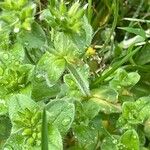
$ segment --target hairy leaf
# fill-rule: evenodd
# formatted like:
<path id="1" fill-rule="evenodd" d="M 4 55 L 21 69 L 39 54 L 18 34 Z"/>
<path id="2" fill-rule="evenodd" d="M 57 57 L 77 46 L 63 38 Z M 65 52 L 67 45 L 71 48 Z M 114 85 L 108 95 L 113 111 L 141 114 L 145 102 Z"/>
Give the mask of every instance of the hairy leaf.
<path id="1" fill-rule="evenodd" d="M 71 125 L 74 119 L 75 110 L 74 105 L 74 104 L 67 102 L 67 98 L 66 100 L 61 100 L 61 99 L 59 100 L 54 100 L 47 104 L 46 108 L 48 112 L 49 112 L 47 116 L 48 118 L 48 122 L 54 126 L 58 127 L 59 131 L 63 134 L 67 132 Z"/>

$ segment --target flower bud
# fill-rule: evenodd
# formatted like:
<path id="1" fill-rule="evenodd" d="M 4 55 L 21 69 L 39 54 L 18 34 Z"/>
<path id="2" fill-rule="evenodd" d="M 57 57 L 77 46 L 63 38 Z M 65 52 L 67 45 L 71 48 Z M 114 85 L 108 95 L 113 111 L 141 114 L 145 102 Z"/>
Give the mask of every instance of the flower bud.
<path id="1" fill-rule="evenodd" d="M 34 144 L 34 139 L 32 137 L 27 140 L 27 144 L 32 145 Z"/>
<path id="2" fill-rule="evenodd" d="M 24 136 L 31 135 L 32 134 L 32 130 L 28 128 L 26 129 L 22 132 L 23 137 Z"/>

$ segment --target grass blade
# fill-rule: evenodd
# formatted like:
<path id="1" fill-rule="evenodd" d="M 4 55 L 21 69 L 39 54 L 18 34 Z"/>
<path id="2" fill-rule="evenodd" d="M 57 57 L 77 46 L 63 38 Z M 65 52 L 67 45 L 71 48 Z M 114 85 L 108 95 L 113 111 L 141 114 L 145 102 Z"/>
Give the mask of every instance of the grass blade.
<path id="1" fill-rule="evenodd" d="M 42 123 L 42 135 L 41 148 L 43 150 L 48 150 L 48 126 L 46 112 L 45 107 L 43 110 Z"/>
<path id="2" fill-rule="evenodd" d="M 127 55 L 119 62 L 114 66 L 113 67 L 113 68 L 108 71 L 102 76 L 98 77 L 94 82 L 92 86 L 93 87 L 95 87 L 101 83 L 109 76 L 117 69 L 123 64 L 129 60 L 135 53 L 139 51 L 141 47 L 137 47 L 136 49 L 132 51 L 130 50 L 131 52 Z M 131 45 L 131 49 L 133 48 Z"/>

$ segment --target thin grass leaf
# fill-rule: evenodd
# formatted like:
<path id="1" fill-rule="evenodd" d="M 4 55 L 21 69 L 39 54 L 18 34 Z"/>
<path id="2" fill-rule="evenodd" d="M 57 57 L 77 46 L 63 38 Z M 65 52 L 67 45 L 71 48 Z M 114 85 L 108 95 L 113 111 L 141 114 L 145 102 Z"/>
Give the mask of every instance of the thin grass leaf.
<path id="1" fill-rule="evenodd" d="M 131 52 L 127 55 L 123 58 L 123 59 L 113 66 L 113 68 L 107 71 L 104 75 L 97 78 L 93 83 L 92 87 L 96 87 L 97 86 L 102 82 L 109 76 L 117 69 L 126 62 L 135 54 L 141 49 L 141 47 L 137 47 L 136 49 L 132 51 L 131 49 Z M 132 49 L 133 47 L 134 46 L 129 47 Z"/>
<path id="2" fill-rule="evenodd" d="M 46 112 L 45 107 L 43 110 L 42 124 L 42 134 L 41 145 L 41 149 L 44 150 L 48 150 L 48 126 Z"/>
<path id="3" fill-rule="evenodd" d="M 140 35 L 142 37 L 146 39 L 146 35 L 145 31 L 141 28 L 137 28 L 127 27 L 118 27 L 118 29 L 121 29 L 126 31 L 130 33 L 137 34 L 135 35 Z"/>
<path id="4" fill-rule="evenodd" d="M 123 18 L 123 20 L 125 20 L 135 22 L 139 22 L 146 23 L 150 23 L 150 20 L 143 19 L 133 18 Z"/>

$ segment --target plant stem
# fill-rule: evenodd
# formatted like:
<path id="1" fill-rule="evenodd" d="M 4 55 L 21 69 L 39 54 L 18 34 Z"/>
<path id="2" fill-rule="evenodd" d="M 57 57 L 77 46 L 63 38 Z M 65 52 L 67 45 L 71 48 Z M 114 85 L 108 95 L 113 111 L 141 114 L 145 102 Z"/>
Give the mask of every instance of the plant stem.
<path id="1" fill-rule="evenodd" d="M 47 118 L 46 113 L 45 107 L 43 110 L 42 123 L 42 134 L 41 147 L 42 150 L 48 150 L 48 126 L 47 120 L 46 116 Z"/>
<path id="2" fill-rule="evenodd" d="M 103 47 L 102 50 L 103 51 L 105 51 L 105 49 L 111 39 L 111 37 L 116 27 L 117 23 L 118 16 L 119 8 L 119 0 L 114 0 L 114 7 L 115 5 L 114 12 L 114 21 L 113 21 L 111 30 L 109 35 L 105 42 Z"/>
<path id="3" fill-rule="evenodd" d="M 88 96 L 86 97 L 90 96 L 90 91 L 88 86 L 87 83 L 86 84 L 83 78 L 82 78 L 80 74 L 73 65 L 67 62 L 67 67 L 72 76 L 77 84 L 79 89 L 80 89 L 84 96 Z"/>
<path id="4" fill-rule="evenodd" d="M 92 0 L 88 0 L 88 19 L 89 23 L 91 23 L 92 15 Z"/>
<path id="5" fill-rule="evenodd" d="M 101 83 L 109 76 L 117 69 L 126 62 L 135 54 L 137 54 L 135 53 L 139 51 L 141 47 L 137 47 L 134 51 L 129 50 L 132 51 L 127 55 L 119 62 L 115 65 L 114 65 L 112 69 L 108 70 L 104 75 L 97 78 L 94 82 L 92 86 L 92 87 L 96 87 L 97 86 Z M 133 47 L 134 46 L 129 47 L 132 49 Z"/>

